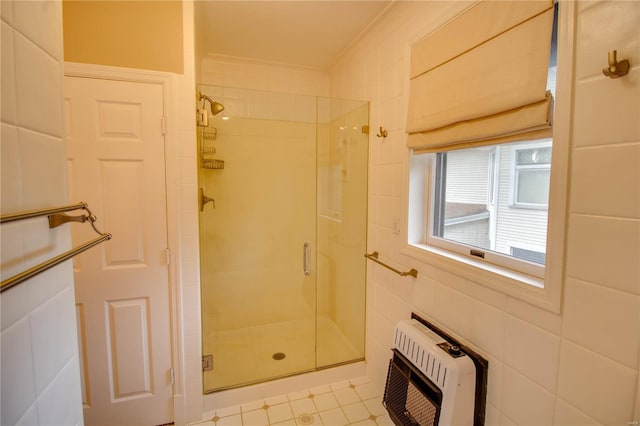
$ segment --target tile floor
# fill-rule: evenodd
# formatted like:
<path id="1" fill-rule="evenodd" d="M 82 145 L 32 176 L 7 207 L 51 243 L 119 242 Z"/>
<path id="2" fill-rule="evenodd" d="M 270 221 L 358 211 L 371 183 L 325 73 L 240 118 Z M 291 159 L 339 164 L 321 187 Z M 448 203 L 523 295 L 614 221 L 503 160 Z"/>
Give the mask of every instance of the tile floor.
<path id="1" fill-rule="evenodd" d="M 213 412 L 205 413 L 203 422 L 192 424 L 192 426 L 256 426 L 279 425 L 286 426 L 309 425 L 341 426 L 349 425 L 394 426 L 381 402 L 383 389 L 373 386 L 366 377 L 362 377 L 329 385 L 309 389 L 285 395 L 279 395 L 237 406 L 221 408 Z"/>

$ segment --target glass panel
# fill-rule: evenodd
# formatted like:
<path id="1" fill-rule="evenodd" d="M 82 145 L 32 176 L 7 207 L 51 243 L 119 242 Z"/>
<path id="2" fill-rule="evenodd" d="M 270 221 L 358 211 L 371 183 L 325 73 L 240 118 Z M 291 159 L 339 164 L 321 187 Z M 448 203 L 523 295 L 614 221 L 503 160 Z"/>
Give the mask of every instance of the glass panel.
<path id="1" fill-rule="evenodd" d="M 549 147 L 522 149 L 516 151 L 516 165 L 528 165 L 547 164 L 551 164 L 551 147 Z"/>
<path id="2" fill-rule="evenodd" d="M 317 284 L 318 288 L 317 349 L 317 367 L 324 367 L 364 358 L 365 302 L 365 285 L 366 260 L 364 256 L 366 247 L 368 136 L 361 127 L 368 124 L 369 103 L 325 98 L 318 98 L 319 119 L 318 126 L 318 253 Z"/>
<path id="3" fill-rule="evenodd" d="M 200 85 L 199 90 L 225 107 L 221 113 L 212 116 L 208 103 L 198 102 L 198 109 L 208 109 L 209 127 L 198 127 L 198 181 L 204 195 L 216 201 L 204 204 L 200 216 L 200 249 L 203 345 L 203 355 L 212 355 L 213 370 L 204 372 L 204 392 L 211 392 L 314 370 L 320 367 L 364 358 L 364 251 L 366 246 L 367 136 L 361 133 L 361 126 L 368 124 L 368 104 L 318 99 L 314 97 Z M 350 123 L 357 120 L 358 133 L 342 139 L 338 123 Z M 305 259 L 310 273 L 304 274 Z"/>
<path id="4" fill-rule="evenodd" d="M 548 205 L 550 174 L 550 169 L 539 169 L 537 170 L 524 170 L 518 171 L 517 198 L 517 203 L 522 203 L 542 205 Z"/>
<path id="5" fill-rule="evenodd" d="M 551 141 L 527 142 L 458 150 L 437 154 L 435 174 L 434 218 L 432 235 L 465 246 L 459 246 L 462 252 L 468 253 L 468 245 L 510 256 L 524 258 L 513 253 L 512 246 L 530 247 L 543 254 L 546 246 L 546 231 L 550 168 L 548 164 L 551 150 Z"/>

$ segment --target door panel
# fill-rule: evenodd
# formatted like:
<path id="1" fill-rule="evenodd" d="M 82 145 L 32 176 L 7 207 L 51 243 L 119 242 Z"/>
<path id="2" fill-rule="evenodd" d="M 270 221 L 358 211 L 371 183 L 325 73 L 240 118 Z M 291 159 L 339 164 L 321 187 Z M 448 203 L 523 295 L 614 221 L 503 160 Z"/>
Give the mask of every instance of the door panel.
<path id="1" fill-rule="evenodd" d="M 103 187 L 103 214 L 105 226 L 112 234 L 124 236 L 105 248 L 106 260 L 105 268 L 119 268 L 125 266 L 129 267 L 134 266 L 145 267 L 144 235 L 143 218 L 144 211 L 141 202 L 144 198 L 143 182 L 144 176 L 144 165 L 142 161 L 100 161 L 100 176 Z M 127 214 L 121 214 L 121 206 L 128 206 Z"/>
<path id="2" fill-rule="evenodd" d="M 163 113 L 163 95 L 161 86 L 149 84 L 87 78 L 65 77 L 66 114 L 71 198 L 87 202 L 91 210 L 98 218 L 96 225 L 103 232 L 109 232 L 114 236 L 111 240 L 74 258 L 76 298 L 79 328 L 80 359 L 83 363 L 82 375 L 85 424 L 115 425 L 132 424 L 157 425 L 172 422 L 172 404 L 169 285 L 166 257 L 167 240 L 164 141 L 161 129 Z M 95 237 L 89 226 L 73 226 L 72 231 L 75 245 Z"/>
<path id="3" fill-rule="evenodd" d="M 152 391 L 151 376 L 151 362 L 149 350 L 149 330 L 147 325 L 149 321 L 148 298 L 138 298 L 126 300 L 108 301 L 108 308 L 107 331 L 109 338 L 108 357 L 110 361 L 110 382 L 112 393 L 111 398 L 115 401 L 135 397 L 149 395 Z"/>

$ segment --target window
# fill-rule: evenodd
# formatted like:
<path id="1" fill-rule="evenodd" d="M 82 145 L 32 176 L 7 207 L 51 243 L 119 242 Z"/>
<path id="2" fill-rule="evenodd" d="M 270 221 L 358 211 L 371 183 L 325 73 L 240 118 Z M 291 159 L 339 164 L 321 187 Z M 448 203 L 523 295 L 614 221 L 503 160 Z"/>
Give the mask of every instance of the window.
<path id="1" fill-rule="evenodd" d="M 455 18 L 412 45 L 407 147 L 411 149 L 407 211 L 407 245 L 402 252 L 475 283 L 479 283 L 557 312 L 560 304 L 566 190 L 571 62 L 566 62 L 558 73 L 556 63 L 558 15 L 560 7 L 552 1 L 522 2 L 479 1 Z M 573 12 L 569 4 L 563 18 L 564 58 L 570 58 L 573 45 L 567 26 Z M 511 66 L 513 72 L 497 73 L 489 64 L 499 63 Z M 556 74 L 562 83 L 558 83 L 562 101 L 555 108 Z M 468 31 L 474 37 L 457 37 Z"/>
<path id="2" fill-rule="evenodd" d="M 431 184 L 424 196 L 426 202 L 427 228 L 426 243 L 447 250 L 466 255 L 542 278 L 544 273 L 544 266 L 551 152 L 551 140 L 535 142 L 522 142 L 457 150 L 423 155 L 434 157 L 432 162 L 424 161 Z M 534 256 L 522 247 L 542 247 L 539 255 Z"/>

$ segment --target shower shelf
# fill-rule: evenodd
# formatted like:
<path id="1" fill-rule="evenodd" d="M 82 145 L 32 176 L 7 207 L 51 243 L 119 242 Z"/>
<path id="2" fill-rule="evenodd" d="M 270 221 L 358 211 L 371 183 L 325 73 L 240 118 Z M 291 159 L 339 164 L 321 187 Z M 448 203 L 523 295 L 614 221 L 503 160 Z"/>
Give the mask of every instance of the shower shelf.
<path id="1" fill-rule="evenodd" d="M 215 159 L 203 159 L 202 158 L 201 163 L 202 168 L 209 169 L 224 169 L 224 162 L 223 160 Z"/>
<path id="2" fill-rule="evenodd" d="M 201 167 L 205 169 L 224 169 L 224 162 L 223 160 L 208 158 L 206 157 L 216 154 L 216 148 L 211 146 L 206 146 L 207 144 L 216 140 L 217 136 L 217 130 L 215 127 L 203 129 L 201 145 L 200 151 L 201 161 Z"/>
<path id="3" fill-rule="evenodd" d="M 209 128 L 205 128 L 204 127 L 202 136 L 204 141 L 215 141 L 217 138 L 217 128 L 213 127 Z"/>

